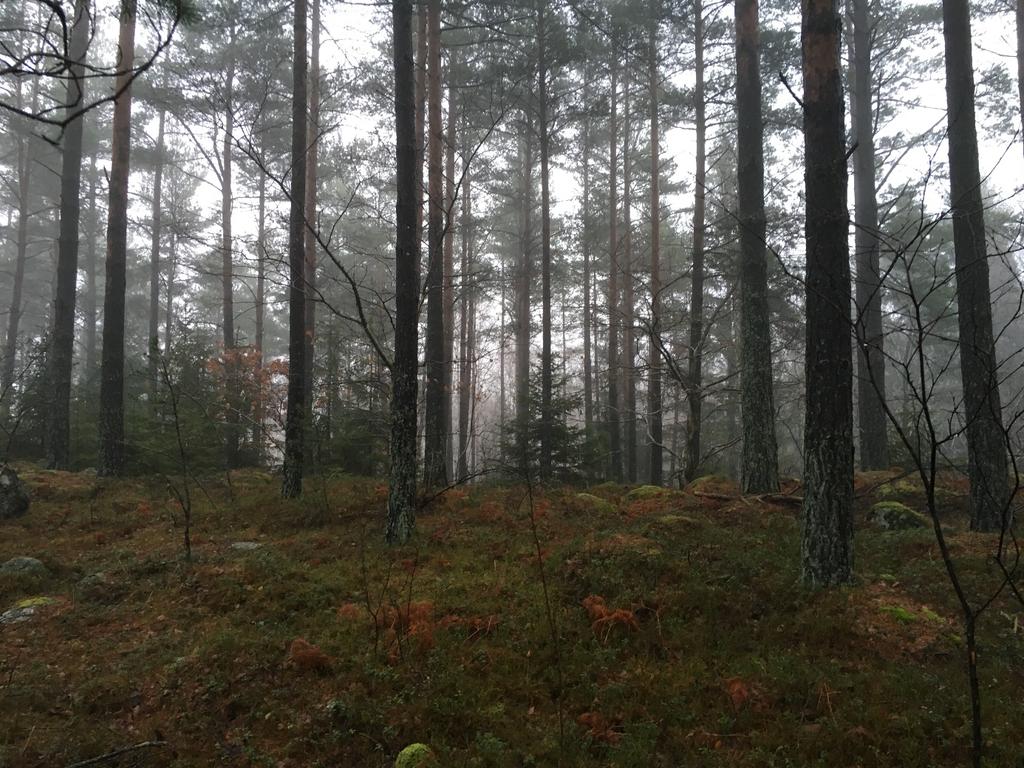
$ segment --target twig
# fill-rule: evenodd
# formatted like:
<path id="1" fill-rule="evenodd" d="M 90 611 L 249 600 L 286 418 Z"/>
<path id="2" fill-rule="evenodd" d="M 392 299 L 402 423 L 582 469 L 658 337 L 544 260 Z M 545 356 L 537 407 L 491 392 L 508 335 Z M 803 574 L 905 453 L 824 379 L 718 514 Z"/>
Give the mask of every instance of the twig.
<path id="1" fill-rule="evenodd" d="M 70 764 L 65 768 L 83 768 L 86 766 L 98 765 L 130 753 L 141 750 L 151 748 L 163 747 L 167 746 L 167 742 L 162 740 L 151 740 L 120 748 L 96 757 Z"/>

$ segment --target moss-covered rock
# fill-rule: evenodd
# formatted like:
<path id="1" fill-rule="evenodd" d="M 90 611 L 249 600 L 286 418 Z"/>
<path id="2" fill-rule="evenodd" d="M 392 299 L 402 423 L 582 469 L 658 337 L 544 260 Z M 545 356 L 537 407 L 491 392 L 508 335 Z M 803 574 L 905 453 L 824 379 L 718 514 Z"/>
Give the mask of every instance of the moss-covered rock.
<path id="1" fill-rule="evenodd" d="M 595 495 L 588 493 L 579 493 L 574 497 L 581 505 L 595 512 L 602 514 L 615 514 L 616 508 L 610 501 Z"/>
<path id="2" fill-rule="evenodd" d="M 403 749 L 398 755 L 394 764 L 394 768 L 436 768 L 439 764 L 433 751 L 428 745 L 421 743 L 413 743 Z"/>
<path id="3" fill-rule="evenodd" d="M 626 497 L 629 502 L 654 498 L 662 496 L 668 493 L 668 489 L 660 486 L 648 485 L 644 485 L 632 489 L 628 492 Z"/>
<path id="4" fill-rule="evenodd" d="M 686 486 L 687 491 L 698 494 L 703 493 L 710 494 L 733 495 L 739 495 L 740 491 L 738 485 L 732 480 L 724 476 L 711 474 L 703 476 L 695 479 Z"/>
<path id="5" fill-rule="evenodd" d="M 49 575 L 49 571 L 41 561 L 35 558 L 26 556 L 19 556 L 9 559 L 0 566 L 0 574 L 16 576 L 45 576 Z"/>
<path id="6" fill-rule="evenodd" d="M 887 531 L 902 530 L 927 527 L 929 520 L 923 515 L 898 501 L 882 501 L 873 505 L 867 518 L 877 528 Z"/>

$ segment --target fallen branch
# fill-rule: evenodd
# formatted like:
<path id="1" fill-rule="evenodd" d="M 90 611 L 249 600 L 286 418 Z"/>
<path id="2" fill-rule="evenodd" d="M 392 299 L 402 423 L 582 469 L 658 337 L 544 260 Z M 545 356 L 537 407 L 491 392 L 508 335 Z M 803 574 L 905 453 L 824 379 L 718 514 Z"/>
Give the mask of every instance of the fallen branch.
<path id="1" fill-rule="evenodd" d="M 68 765 L 66 768 L 82 768 L 101 764 L 130 753 L 150 748 L 164 747 L 167 746 L 167 742 L 162 740 L 156 740 L 142 742 L 137 744 L 120 748 L 96 757 Z"/>

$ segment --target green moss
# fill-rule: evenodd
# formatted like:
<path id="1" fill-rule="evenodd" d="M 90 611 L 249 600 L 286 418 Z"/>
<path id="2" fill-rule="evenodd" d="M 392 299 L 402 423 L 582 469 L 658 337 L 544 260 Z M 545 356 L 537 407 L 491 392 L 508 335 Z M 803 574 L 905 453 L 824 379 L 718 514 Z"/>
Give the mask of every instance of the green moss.
<path id="1" fill-rule="evenodd" d="M 44 596 L 37 596 L 23 599 L 16 603 L 15 608 L 19 609 L 41 607 L 52 605 L 58 602 L 55 598 Z"/>
<path id="2" fill-rule="evenodd" d="M 659 497 L 668 493 L 668 489 L 660 486 L 644 485 L 632 489 L 628 493 L 626 498 L 629 502 Z"/>
<path id="3" fill-rule="evenodd" d="M 687 485 L 686 489 L 692 493 L 706 493 L 729 494 L 738 493 L 739 489 L 734 481 L 722 475 L 709 474 L 695 479 Z"/>
<path id="4" fill-rule="evenodd" d="M 394 768 L 432 768 L 438 765 L 437 759 L 433 751 L 428 745 L 421 743 L 413 743 L 402 750 L 397 757 L 394 764 Z"/>
<path id="5" fill-rule="evenodd" d="M 601 514 L 612 514 L 617 510 L 611 502 L 607 500 L 589 493 L 578 493 L 575 498 L 589 508 Z"/>
<path id="6" fill-rule="evenodd" d="M 926 607 L 922 609 L 921 614 L 929 620 L 940 624 L 943 620 L 941 616 L 940 616 L 932 610 Z"/>
<path id="7" fill-rule="evenodd" d="M 922 493 L 922 488 L 919 483 L 914 482 L 908 478 L 902 478 L 889 481 L 878 486 L 875 490 L 876 496 L 882 499 L 910 496 Z"/>
<path id="8" fill-rule="evenodd" d="M 906 623 L 917 621 L 919 617 L 902 606 L 897 606 L 881 606 L 881 610 L 893 616 L 900 621 Z"/>

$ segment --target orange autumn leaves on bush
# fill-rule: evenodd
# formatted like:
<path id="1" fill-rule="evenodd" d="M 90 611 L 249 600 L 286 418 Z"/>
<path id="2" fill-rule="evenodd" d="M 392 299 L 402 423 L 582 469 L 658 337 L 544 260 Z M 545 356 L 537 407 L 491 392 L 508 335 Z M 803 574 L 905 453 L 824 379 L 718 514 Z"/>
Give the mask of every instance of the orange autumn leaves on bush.
<path id="1" fill-rule="evenodd" d="M 608 607 L 603 597 L 598 595 L 590 595 L 581 602 L 590 619 L 593 631 L 601 637 L 602 641 L 607 641 L 612 630 L 617 626 L 627 629 L 639 630 L 639 623 L 633 610 L 620 608 L 612 609 Z"/>
<path id="2" fill-rule="evenodd" d="M 318 647 L 300 637 L 294 639 L 290 645 L 287 656 L 286 665 L 292 667 L 301 672 L 325 672 L 330 670 L 332 665 L 332 659 Z"/>
<path id="3" fill-rule="evenodd" d="M 372 613 L 365 607 L 349 601 L 337 609 L 337 615 L 350 623 L 367 617 L 378 632 L 392 662 L 398 661 L 404 652 L 408 641 L 412 641 L 420 653 L 430 651 L 435 645 L 435 631 L 460 626 L 468 631 L 467 641 L 492 633 L 500 623 L 500 615 L 466 617 L 450 614 L 434 619 L 435 605 L 428 601 L 412 601 L 404 605 L 383 605 L 378 612 Z"/>

